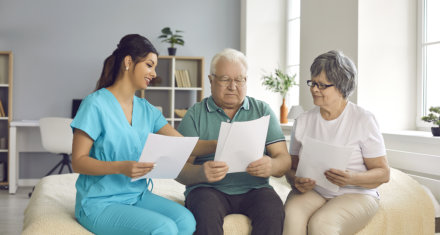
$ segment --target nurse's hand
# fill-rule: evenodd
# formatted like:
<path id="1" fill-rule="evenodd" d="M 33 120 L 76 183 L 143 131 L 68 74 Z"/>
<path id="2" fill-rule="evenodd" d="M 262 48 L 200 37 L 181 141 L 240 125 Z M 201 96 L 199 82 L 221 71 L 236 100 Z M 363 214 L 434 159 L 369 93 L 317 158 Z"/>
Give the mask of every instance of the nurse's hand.
<path id="1" fill-rule="evenodd" d="M 146 162 L 126 161 L 122 161 L 118 163 L 120 163 L 119 172 L 131 178 L 135 178 L 143 176 L 148 173 L 153 169 L 155 164 L 150 162 Z"/>
<path id="2" fill-rule="evenodd" d="M 206 181 L 210 183 L 219 181 L 223 179 L 226 175 L 228 171 L 229 167 L 228 166 L 225 162 L 217 161 L 206 161 L 203 165 L 202 170 L 203 168 L 203 173 L 205 177 Z"/>

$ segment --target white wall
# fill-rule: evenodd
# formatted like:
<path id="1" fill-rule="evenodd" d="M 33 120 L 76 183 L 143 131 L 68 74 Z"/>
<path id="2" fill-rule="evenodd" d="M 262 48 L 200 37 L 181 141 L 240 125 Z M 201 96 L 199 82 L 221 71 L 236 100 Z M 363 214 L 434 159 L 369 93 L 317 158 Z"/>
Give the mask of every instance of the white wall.
<path id="1" fill-rule="evenodd" d="M 354 61 L 358 69 L 358 84 L 356 92 L 349 99 L 375 114 L 382 130 L 396 130 L 415 129 L 416 107 L 417 103 L 416 94 L 417 84 L 416 74 L 417 0 L 391 0 L 387 1 L 375 0 L 339 0 L 335 1 L 317 0 L 302 1 L 301 10 L 301 16 L 300 97 L 300 104 L 307 109 L 313 107 L 313 102 L 305 82 L 310 76 L 309 68 L 315 57 L 322 53 L 332 49 L 337 49 L 341 50 Z"/>
<path id="2" fill-rule="evenodd" d="M 310 74 L 309 70 L 314 58 L 321 54 L 334 49 L 341 50 L 354 61 L 357 66 L 358 50 L 358 1 L 350 0 L 303 0 L 301 3 L 301 23 L 300 52 L 300 97 L 299 101 L 305 110 L 307 110 L 313 107 L 313 101 L 309 89 L 305 81 L 310 79 Z M 351 96 L 350 101 L 357 102 L 356 93 Z"/>
<path id="3" fill-rule="evenodd" d="M 369 0 L 367 1 L 359 1 L 359 38 L 358 45 L 359 51 L 358 55 L 359 67 L 358 104 L 374 113 L 380 125 L 382 130 L 404 130 L 415 129 L 417 98 L 417 72 L 416 68 L 417 60 L 416 42 L 417 38 L 417 0 Z"/>
<path id="4" fill-rule="evenodd" d="M 179 0 L 128 0 L 124 1 L 106 0 L 86 0 L 64 1 L 42 0 L 37 1 L 29 0 L 12 1 L 0 0 L 0 50 L 12 50 L 14 54 L 14 75 L 13 114 L 14 119 L 38 119 L 45 116 L 70 116 L 72 99 L 84 97 L 93 90 L 100 74 L 104 59 L 112 53 L 121 37 L 130 33 L 138 33 L 149 38 L 162 55 L 166 55 L 168 44 L 162 43 L 158 38 L 161 29 L 167 26 L 184 31 L 185 47 L 178 46 L 177 55 L 186 56 L 202 56 L 206 59 L 205 72 L 209 71 L 209 62 L 214 54 L 226 47 L 240 48 L 240 2 L 235 0 L 210 1 L 200 0 L 183 1 Z M 209 86 L 205 95 L 210 95 Z M 205 84 L 209 84 L 206 76 Z"/>
<path id="5" fill-rule="evenodd" d="M 281 104 L 282 98 L 279 94 L 267 91 L 261 84 L 261 78 L 263 74 L 273 72 L 275 68 L 285 69 L 286 47 L 286 10 L 287 6 L 285 0 L 242 0 L 242 28 L 241 51 L 245 53 L 248 58 L 249 65 L 248 76 L 248 95 L 267 102 L 279 117 L 279 108 Z"/>

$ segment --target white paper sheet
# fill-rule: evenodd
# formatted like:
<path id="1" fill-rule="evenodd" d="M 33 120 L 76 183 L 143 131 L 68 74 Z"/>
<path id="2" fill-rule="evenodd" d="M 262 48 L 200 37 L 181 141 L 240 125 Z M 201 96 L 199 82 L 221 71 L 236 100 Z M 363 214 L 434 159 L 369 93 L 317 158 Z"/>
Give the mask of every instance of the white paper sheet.
<path id="1" fill-rule="evenodd" d="M 339 190 L 339 186 L 332 183 L 326 179 L 324 172 L 330 169 L 330 168 L 342 170 L 346 170 L 352 152 L 354 148 L 353 147 L 339 146 L 333 145 L 308 137 L 306 137 L 299 155 L 300 155 L 297 169 L 296 176 L 307 178 L 310 178 L 316 181 L 316 184 L 331 191 L 336 192 Z"/>
<path id="2" fill-rule="evenodd" d="M 263 156 L 264 149 L 270 117 L 269 115 L 251 121 L 227 123 L 222 121 L 217 146 L 214 161 L 223 161 L 227 163 L 229 167 L 228 173 L 239 172 L 244 172 L 250 163 L 257 160 Z"/>
<path id="3" fill-rule="evenodd" d="M 141 177 L 130 180 L 135 181 L 144 178 L 150 178 L 173 179 L 177 177 L 191 153 L 195 146 L 199 138 L 197 137 L 176 137 L 153 134 L 149 134 L 140 157 L 139 162 L 153 162 L 157 164 L 152 171 Z"/>

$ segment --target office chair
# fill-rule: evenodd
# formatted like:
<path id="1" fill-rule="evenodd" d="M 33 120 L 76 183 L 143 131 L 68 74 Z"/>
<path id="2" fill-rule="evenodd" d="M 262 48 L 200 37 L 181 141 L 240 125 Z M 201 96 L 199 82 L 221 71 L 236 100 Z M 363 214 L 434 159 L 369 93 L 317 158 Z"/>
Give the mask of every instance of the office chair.
<path id="1" fill-rule="evenodd" d="M 55 165 L 45 176 L 51 175 L 59 166 L 58 174 L 62 174 L 61 173 L 66 165 L 70 173 L 72 173 L 71 163 L 70 156 L 72 152 L 73 133 L 70 124 L 73 119 L 67 118 L 51 117 L 47 117 L 39 120 L 42 144 L 44 149 L 49 152 L 58 154 L 62 156 L 62 160 Z M 34 187 L 28 195 L 31 197 L 35 187 Z"/>
<path id="2" fill-rule="evenodd" d="M 40 119 L 40 129 L 42 144 L 44 149 L 52 153 L 60 154 L 63 157 L 61 161 L 52 168 L 45 176 L 51 175 L 59 166 L 60 168 L 57 174 L 61 174 L 61 173 L 66 165 L 70 173 L 72 173 L 71 163 L 70 156 L 72 152 L 72 147 L 73 133 L 70 124 L 73 120 L 69 118 L 48 117 Z"/>

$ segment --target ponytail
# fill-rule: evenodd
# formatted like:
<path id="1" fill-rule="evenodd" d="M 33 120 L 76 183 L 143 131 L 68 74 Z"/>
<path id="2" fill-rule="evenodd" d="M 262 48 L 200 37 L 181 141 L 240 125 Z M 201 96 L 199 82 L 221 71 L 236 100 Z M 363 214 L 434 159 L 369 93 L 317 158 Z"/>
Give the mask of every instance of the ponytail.
<path id="1" fill-rule="evenodd" d="M 116 76 L 114 76 L 115 64 L 115 55 L 113 54 L 106 58 L 106 59 L 104 62 L 104 64 L 101 75 L 96 85 L 96 89 L 94 90 L 99 90 L 99 89 L 107 87 L 113 84 L 115 80 Z"/>

